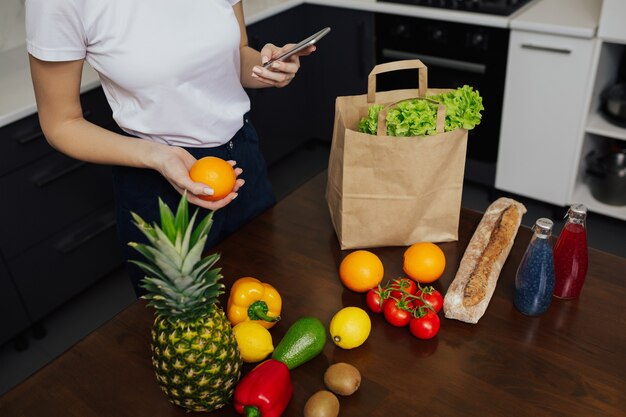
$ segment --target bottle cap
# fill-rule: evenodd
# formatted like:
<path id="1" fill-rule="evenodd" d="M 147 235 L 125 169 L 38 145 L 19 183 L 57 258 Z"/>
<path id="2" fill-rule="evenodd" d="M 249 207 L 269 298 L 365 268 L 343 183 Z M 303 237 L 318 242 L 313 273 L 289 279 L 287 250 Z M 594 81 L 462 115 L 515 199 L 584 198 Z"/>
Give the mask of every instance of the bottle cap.
<path id="1" fill-rule="evenodd" d="M 585 205 L 578 203 L 574 204 L 573 203 L 570 207 L 570 211 L 574 212 L 572 213 L 582 214 L 586 215 L 587 213 L 587 209 Z"/>
<path id="2" fill-rule="evenodd" d="M 536 233 L 538 237 L 545 238 L 550 236 L 553 226 L 553 221 L 547 218 L 540 218 L 536 221 L 535 226 L 535 233 Z"/>

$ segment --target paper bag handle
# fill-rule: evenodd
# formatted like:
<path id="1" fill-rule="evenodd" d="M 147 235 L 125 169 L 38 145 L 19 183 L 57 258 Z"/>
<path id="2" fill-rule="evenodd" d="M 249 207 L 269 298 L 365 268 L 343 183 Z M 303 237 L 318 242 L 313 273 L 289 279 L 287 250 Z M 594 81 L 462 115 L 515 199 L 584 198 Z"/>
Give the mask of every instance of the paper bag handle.
<path id="1" fill-rule="evenodd" d="M 426 95 L 427 87 L 427 68 L 418 58 L 413 60 L 403 60 L 380 64 L 375 66 L 370 73 L 368 77 L 368 84 L 367 103 L 374 103 L 376 98 L 376 75 L 379 74 L 401 70 L 412 69 L 418 69 L 418 88 L 415 95 L 417 97 L 423 97 Z"/>
<path id="2" fill-rule="evenodd" d="M 390 104 L 381 109 L 378 116 L 377 136 L 386 136 L 387 134 L 386 117 L 389 110 L 400 103 L 407 101 L 416 99 L 421 100 L 425 100 L 431 103 L 436 104 L 438 108 L 437 112 L 436 129 L 436 134 L 444 133 L 445 127 L 446 109 L 444 104 L 438 102 L 427 98 L 421 97 L 417 97 L 417 98 L 401 100 Z"/>

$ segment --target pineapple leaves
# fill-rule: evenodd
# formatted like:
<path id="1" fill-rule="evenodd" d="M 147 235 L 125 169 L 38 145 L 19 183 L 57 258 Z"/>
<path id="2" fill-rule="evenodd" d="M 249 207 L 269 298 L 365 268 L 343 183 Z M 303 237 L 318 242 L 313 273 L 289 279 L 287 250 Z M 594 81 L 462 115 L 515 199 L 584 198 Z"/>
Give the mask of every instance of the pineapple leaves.
<path id="1" fill-rule="evenodd" d="M 194 213 L 185 230 L 185 234 L 181 244 L 180 251 L 180 253 L 187 253 L 189 250 L 190 243 L 191 239 L 191 235 L 193 231 L 193 226 L 195 222 L 198 211 L 196 210 Z"/>
<path id="2" fill-rule="evenodd" d="M 211 210 L 203 219 L 198 225 L 193 232 L 191 238 L 190 242 L 190 246 L 194 246 L 195 244 L 201 236 L 208 234 L 209 231 L 213 223 L 213 213 Z"/>
<path id="3" fill-rule="evenodd" d="M 206 272 L 208 270 L 213 267 L 213 265 L 220 259 L 220 254 L 216 253 L 209 255 L 204 258 L 198 262 L 194 269 L 195 273 L 197 277 L 202 277 Z M 214 273 L 218 274 L 221 270 L 220 268 L 216 268 Z"/>
<path id="4" fill-rule="evenodd" d="M 166 261 L 176 268 L 181 268 L 183 259 L 181 255 L 176 249 L 172 241 L 169 240 L 164 231 L 159 228 L 160 227 L 155 227 L 155 232 L 157 233 L 158 239 L 153 243 L 154 247 L 162 253 L 160 258 Z"/>
<path id="5" fill-rule="evenodd" d="M 188 204 L 186 196 L 187 191 L 185 191 L 178 206 L 176 215 L 175 220 L 175 230 L 184 231 L 188 228 L 189 223 Z M 195 218 L 196 210 L 193 217 Z"/>
<path id="6" fill-rule="evenodd" d="M 161 198 L 158 199 L 159 208 L 161 223 L 161 228 L 171 243 L 175 243 L 176 239 L 176 229 L 174 223 L 174 216 L 170 208 L 165 204 Z M 187 200 L 183 197 L 179 206 L 185 201 Z M 158 230 L 158 226 L 155 225 L 154 228 Z"/>
<path id="7" fill-rule="evenodd" d="M 143 270 L 146 274 L 139 285 L 147 291 L 142 298 L 149 300 L 148 305 L 155 308 L 157 315 L 171 319 L 182 320 L 194 320 L 209 314 L 220 295 L 224 293 L 225 286 L 219 282 L 222 278 L 221 269 L 214 266 L 221 256 L 216 253 L 203 257 L 208 234 L 213 224 L 213 212 L 211 211 L 195 226 L 200 211 L 195 210 L 190 219 L 188 202 L 184 193 L 175 213 L 159 198 L 159 207 L 160 223 L 149 224 L 135 213 L 131 213 L 136 226 L 145 236 L 149 242 L 145 243 L 129 242 L 129 245 L 143 255 L 145 261 L 129 260 Z"/>
<path id="8" fill-rule="evenodd" d="M 150 251 L 150 247 L 146 245 L 137 243 L 135 242 L 129 242 L 128 246 L 130 246 L 136 250 L 149 260 L 153 262 L 154 262 L 154 254 Z"/>
<path id="9" fill-rule="evenodd" d="M 191 273 L 195 266 L 201 259 L 201 257 L 207 237 L 208 236 L 204 235 L 198 241 L 189 251 L 187 255 L 183 261 L 181 268 L 181 273 L 185 275 Z"/>
<path id="10" fill-rule="evenodd" d="M 163 274 L 160 269 L 150 264 L 143 262 L 135 260 L 130 260 L 130 262 L 136 265 L 142 269 L 149 277 L 154 278 L 158 278 L 167 281 L 167 276 Z"/>
<path id="11" fill-rule="evenodd" d="M 153 228 L 137 214 L 133 212 L 130 213 L 133 218 L 135 226 L 152 242 L 156 238 L 156 234 L 154 232 Z"/>

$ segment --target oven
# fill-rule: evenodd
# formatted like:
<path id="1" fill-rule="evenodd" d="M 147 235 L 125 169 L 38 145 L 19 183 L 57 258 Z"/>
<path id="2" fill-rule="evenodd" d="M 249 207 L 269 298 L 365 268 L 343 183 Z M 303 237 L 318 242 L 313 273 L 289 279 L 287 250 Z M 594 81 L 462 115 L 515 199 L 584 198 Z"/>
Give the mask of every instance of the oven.
<path id="1" fill-rule="evenodd" d="M 378 63 L 408 59 L 420 59 L 428 68 L 428 85 L 432 88 L 456 88 L 467 84 L 478 90 L 483 98 L 484 109 L 481 124 L 469 132 L 465 176 L 466 180 L 492 187 L 495 183 L 495 167 L 497 158 L 509 37 L 509 29 L 413 17 L 384 14 L 377 14 L 376 19 L 377 42 L 376 53 Z M 410 88 L 416 84 L 416 75 L 410 71 L 403 71 L 380 75 L 377 82 L 380 90 Z"/>

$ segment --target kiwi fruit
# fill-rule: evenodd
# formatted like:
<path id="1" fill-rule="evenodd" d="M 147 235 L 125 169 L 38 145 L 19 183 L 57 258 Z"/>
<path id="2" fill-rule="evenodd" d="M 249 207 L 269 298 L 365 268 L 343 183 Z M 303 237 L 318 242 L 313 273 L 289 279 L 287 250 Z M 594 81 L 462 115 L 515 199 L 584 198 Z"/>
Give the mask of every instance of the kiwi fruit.
<path id="1" fill-rule="evenodd" d="M 360 385 L 361 381 L 361 375 L 357 368 L 347 363 L 340 362 L 332 365 L 327 369 L 324 375 L 324 383 L 329 390 L 341 396 L 347 396 L 356 392 Z"/>
<path id="2" fill-rule="evenodd" d="M 339 414 L 340 405 L 338 399 L 331 391 L 321 390 L 311 396 L 307 401 L 304 408 L 304 417 L 337 417 Z"/>

